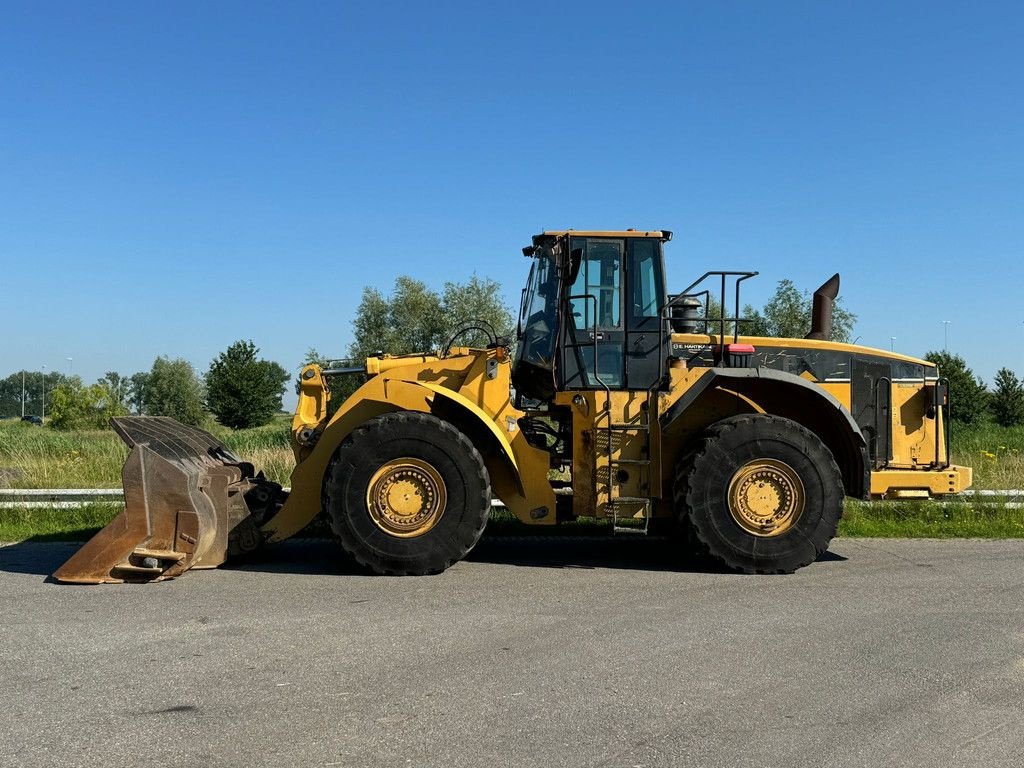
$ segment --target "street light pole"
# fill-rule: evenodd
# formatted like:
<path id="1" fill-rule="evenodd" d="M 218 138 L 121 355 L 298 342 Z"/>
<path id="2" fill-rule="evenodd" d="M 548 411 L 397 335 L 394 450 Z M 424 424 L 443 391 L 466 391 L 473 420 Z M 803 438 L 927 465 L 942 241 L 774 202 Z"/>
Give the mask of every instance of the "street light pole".
<path id="1" fill-rule="evenodd" d="M 949 326 L 951 321 L 947 320 L 943 320 L 942 322 L 944 326 L 944 351 L 948 351 L 948 338 Z"/>
<path id="2" fill-rule="evenodd" d="M 890 339 L 891 343 L 891 351 L 893 351 L 894 352 L 896 337 L 891 335 Z"/>
<path id="3" fill-rule="evenodd" d="M 73 358 L 69 356 L 70 357 L 66 357 L 66 359 L 69 363 L 69 378 L 70 378 L 73 372 Z"/>
<path id="4" fill-rule="evenodd" d="M 26 405 L 26 372 L 23 368 L 22 377 L 22 411 L 21 415 L 24 420 L 25 415 Z"/>
<path id="5" fill-rule="evenodd" d="M 45 371 L 46 367 L 44 363 L 42 366 L 42 379 L 41 392 L 42 396 L 41 409 L 41 419 L 45 421 Z"/>

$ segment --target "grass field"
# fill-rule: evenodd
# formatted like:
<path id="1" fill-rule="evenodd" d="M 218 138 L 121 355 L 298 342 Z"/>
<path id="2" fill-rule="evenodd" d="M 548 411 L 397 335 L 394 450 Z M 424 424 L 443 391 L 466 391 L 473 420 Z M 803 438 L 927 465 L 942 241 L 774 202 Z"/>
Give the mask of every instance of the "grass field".
<path id="1" fill-rule="evenodd" d="M 62 432 L 13 420 L 0 421 L 0 488 L 111 488 L 120 486 L 120 473 L 129 449 L 112 430 Z M 279 416 L 267 426 L 252 429 L 235 431 L 213 424 L 206 427 L 231 450 L 261 469 L 273 480 L 287 484 L 293 464 L 293 457 L 288 441 L 290 417 Z"/>
<path id="2" fill-rule="evenodd" d="M 120 470 L 128 450 L 112 431 L 64 433 L 15 421 L 0 421 L 0 487 L 23 488 L 103 488 L 120 486 Z M 989 500 L 941 505 L 925 502 L 871 503 L 848 502 L 840 530 L 840 535 L 882 537 L 982 537 L 993 538 L 1024 537 L 1024 509 L 1009 508 L 998 500 Z M 953 430 L 954 462 L 975 467 L 975 489 L 1024 489 L 1024 427 L 1008 428 L 989 425 Z M 76 510 L 0 510 L 0 541 L 16 541 L 28 538 L 81 540 L 87 538 L 116 514 L 117 507 L 95 505 Z M 288 417 L 281 416 L 265 427 L 235 432 L 215 425 L 210 429 L 234 452 L 264 470 L 271 479 L 288 485 L 293 456 L 288 445 Z M 516 533 L 534 530 L 508 519 L 507 513 L 497 512 L 493 521 L 494 532 Z M 601 524 L 583 521 L 570 532 L 606 530 Z"/>

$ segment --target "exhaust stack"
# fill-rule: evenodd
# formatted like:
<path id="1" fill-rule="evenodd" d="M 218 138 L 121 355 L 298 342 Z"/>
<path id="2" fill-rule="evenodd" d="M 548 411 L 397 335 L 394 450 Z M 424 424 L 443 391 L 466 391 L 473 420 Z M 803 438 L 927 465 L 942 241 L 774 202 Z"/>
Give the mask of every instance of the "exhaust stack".
<path id="1" fill-rule="evenodd" d="M 838 295 L 840 284 L 840 276 L 837 272 L 814 292 L 811 323 L 811 330 L 804 338 L 814 340 L 829 340 L 832 334 L 833 326 L 833 312 L 834 302 Z"/>

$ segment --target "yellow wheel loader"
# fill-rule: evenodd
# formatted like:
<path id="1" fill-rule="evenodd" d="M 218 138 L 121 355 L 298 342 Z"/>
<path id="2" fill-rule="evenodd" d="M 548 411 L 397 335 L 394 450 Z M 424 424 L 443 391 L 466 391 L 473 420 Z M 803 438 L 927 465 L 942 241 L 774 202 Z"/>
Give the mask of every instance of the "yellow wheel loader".
<path id="1" fill-rule="evenodd" d="M 709 557 L 744 573 L 788 573 L 816 561 L 836 533 L 845 498 L 921 498 L 959 493 L 971 483 L 971 469 L 950 464 L 947 419 L 948 385 L 931 363 L 894 353 L 829 341 L 839 276 L 827 281 L 814 296 L 812 331 L 803 339 L 744 336 L 739 289 L 755 272 L 709 272 L 677 294 L 666 291 L 663 252 L 669 231 L 543 231 L 524 250 L 532 265 L 522 297 L 517 343 L 491 335 L 486 348 L 449 347 L 434 354 L 371 357 L 355 368 L 304 367 L 291 435 L 296 464 L 288 491 L 270 482 L 208 434 L 163 417 L 116 418 L 113 426 L 132 449 L 123 471 L 125 510 L 53 574 L 59 581 L 87 583 L 162 580 L 292 537 L 323 513 L 346 554 L 375 573 L 402 575 L 438 573 L 468 554 L 482 535 L 495 496 L 524 524 L 552 526 L 582 517 L 607 518 L 614 532 L 674 534 L 681 554 Z M 336 409 L 329 409 L 332 379 L 362 374 L 366 381 Z"/>

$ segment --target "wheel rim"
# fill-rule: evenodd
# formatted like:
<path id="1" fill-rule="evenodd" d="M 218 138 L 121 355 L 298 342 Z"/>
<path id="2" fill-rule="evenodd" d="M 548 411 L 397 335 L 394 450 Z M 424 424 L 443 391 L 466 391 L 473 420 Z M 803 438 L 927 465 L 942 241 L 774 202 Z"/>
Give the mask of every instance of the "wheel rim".
<path id="1" fill-rule="evenodd" d="M 366 500 L 368 511 L 375 524 L 382 530 L 392 536 L 408 538 L 422 535 L 431 529 L 443 515 L 447 501 L 445 484 L 440 474 L 431 464 L 409 456 L 388 461 L 375 472 L 368 485 Z"/>
<path id="2" fill-rule="evenodd" d="M 736 523 L 747 532 L 760 537 L 780 536 L 794 526 L 803 513 L 806 500 L 803 483 L 796 471 L 786 463 L 772 459 L 756 459 L 743 466 L 734 474 L 729 486 L 728 497 L 729 510 Z"/>

